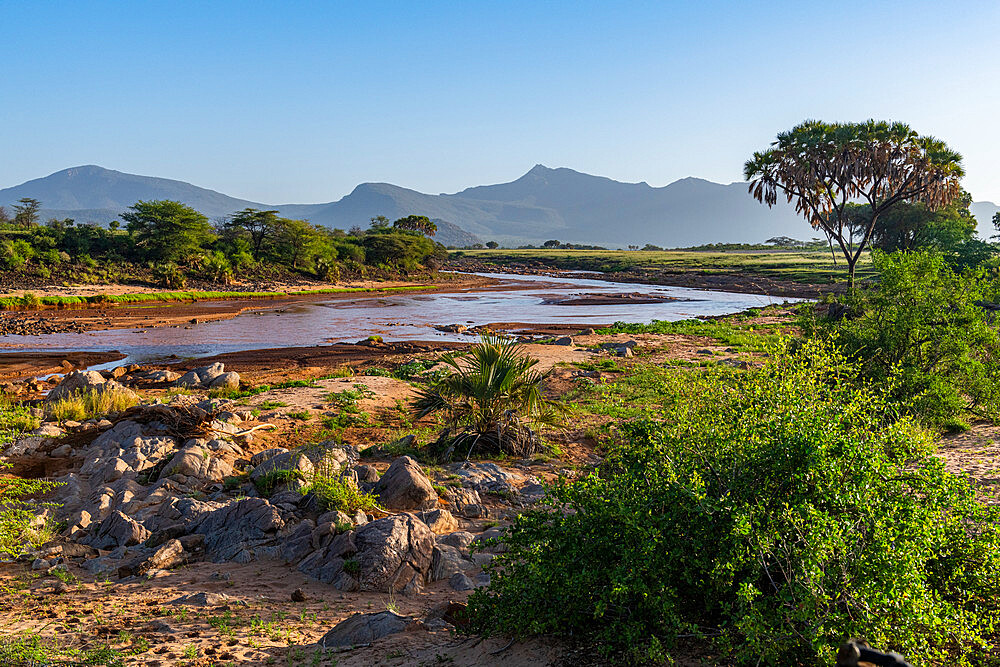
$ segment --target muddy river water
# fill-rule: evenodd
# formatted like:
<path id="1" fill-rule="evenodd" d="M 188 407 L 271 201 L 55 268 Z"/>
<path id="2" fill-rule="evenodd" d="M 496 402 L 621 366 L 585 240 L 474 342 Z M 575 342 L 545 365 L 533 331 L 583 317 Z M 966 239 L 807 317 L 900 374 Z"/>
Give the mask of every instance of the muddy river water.
<path id="1" fill-rule="evenodd" d="M 480 274 L 510 282 L 510 289 L 470 290 L 435 294 L 404 293 L 351 300 L 306 300 L 258 308 L 226 320 L 201 323 L 185 327 L 110 330 L 30 336 L 5 336 L 2 340 L 5 351 L 99 351 L 116 350 L 128 355 L 126 360 L 114 363 L 148 362 L 175 356 L 189 358 L 237 351 L 358 341 L 376 333 L 387 341 L 408 340 L 470 340 L 470 336 L 434 330 L 434 325 L 462 324 L 468 327 L 497 322 L 550 323 L 571 323 L 582 327 L 618 321 L 641 322 L 687 319 L 702 315 L 720 315 L 787 301 L 783 298 L 760 295 L 697 290 L 688 288 L 612 282 L 597 280 L 499 274 Z M 601 303 L 601 295 L 631 295 L 615 303 Z"/>

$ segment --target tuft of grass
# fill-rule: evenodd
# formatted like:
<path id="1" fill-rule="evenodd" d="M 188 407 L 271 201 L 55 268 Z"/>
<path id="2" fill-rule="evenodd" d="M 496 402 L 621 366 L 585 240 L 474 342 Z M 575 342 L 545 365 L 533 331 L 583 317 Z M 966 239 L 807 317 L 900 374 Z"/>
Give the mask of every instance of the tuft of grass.
<path id="1" fill-rule="evenodd" d="M 68 397 L 47 405 L 45 409 L 48 416 L 61 421 L 71 420 L 76 421 L 123 411 L 137 404 L 138 400 L 133 392 L 122 389 L 112 389 L 105 391 L 84 391 L 76 392 Z"/>

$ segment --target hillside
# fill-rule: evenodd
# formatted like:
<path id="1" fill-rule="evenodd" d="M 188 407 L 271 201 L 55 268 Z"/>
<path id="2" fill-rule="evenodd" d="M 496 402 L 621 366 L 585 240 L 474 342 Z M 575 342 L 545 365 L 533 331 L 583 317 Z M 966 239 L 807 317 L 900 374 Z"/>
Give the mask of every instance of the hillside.
<path id="1" fill-rule="evenodd" d="M 467 245 L 489 239 L 513 245 L 554 239 L 578 243 L 593 243 L 614 247 L 651 243 L 669 248 L 717 242 L 759 242 L 779 234 L 804 239 L 816 235 L 787 204 L 769 209 L 750 198 L 743 183 L 720 184 L 696 178 L 685 178 L 659 188 L 643 183 L 625 183 L 564 168 L 551 169 L 539 164 L 518 179 L 507 183 L 472 187 L 453 194 L 432 195 L 386 183 L 363 183 L 338 201 L 314 204 L 268 204 L 240 199 L 180 181 L 124 173 L 91 165 L 68 169 L 0 191 L 0 205 L 9 205 L 26 196 L 43 202 L 43 216 L 107 223 L 138 199 L 174 199 L 190 205 L 213 219 L 246 207 L 277 209 L 284 215 L 335 228 L 366 227 L 370 218 L 378 214 L 393 219 L 414 213 L 426 215 L 439 224 L 438 240 L 447 245 Z M 999 207 L 991 202 L 978 202 L 972 206 L 984 237 L 994 233 L 990 220 Z"/>

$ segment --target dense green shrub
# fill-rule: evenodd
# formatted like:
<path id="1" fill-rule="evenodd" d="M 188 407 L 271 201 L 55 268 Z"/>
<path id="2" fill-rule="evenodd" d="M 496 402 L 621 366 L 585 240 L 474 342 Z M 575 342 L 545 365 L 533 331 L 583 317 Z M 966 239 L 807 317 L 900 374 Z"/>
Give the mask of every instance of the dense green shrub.
<path id="1" fill-rule="evenodd" d="M 810 342 L 794 354 L 780 354 L 763 368 L 742 372 L 719 369 L 696 373 L 662 369 L 661 409 L 620 427 L 621 439 L 600 471 L 576 482 L 555 484 L 548 495 L 549 510 L 530 511 L 517 519 L 504 538 L 508 550 L 493 561 L 491 585 L 473 594 L 470 605 L 476 629 L 488 633 L 571 635 L 593 641 L 621 661 L 666 662 L 679 636 L 703 641 L 739 665 L 829 665 L 838 644 L 858 635 L 881 647 L 897 649 L 919 664 L 967 665 L 1000 649 L 993 624 L 1000 613 L 1000 536 L 997 513 L 978 504 L 968 484 L 946 472 L 941 461 L 931 455 L 928 436 L 888 407 L 879 391 L 859 385 L 856 371 L 818 342 Z"/>
<path id="2" fill-rule="evenodd" d="M 10 465 L 0 461 L 0 555 L 17 556 L 28 545 L 41 541 L 46 535 L 45 531 L 32 528 L 36 515 L 47 507 L 52 507 L 51 503 L 41 503 L 30 500 L 36 496 L 49 492 L 59 484 L 44 480 L 26 479 L 9 474 Z M 25 409 L 0 403 L 0 452 L 21 430 L 30 425 L 37 425 L 37 420 L 29 415 Z"/>
<path id="3" fill-rule="evenodd" d="M 959 418 L 967 409 L 994 418 L 1000 411 L 1000 328 L 995 320 L 996 313 L 983 307 L 984 303 L 996 301 L 1000 287 L 981 270 L 953 271 L 940 254 L 929 252 L 905 252 L 886 254 L 876 252 L 871 259 L 879 277 L 875 287 L 855 291 L 843 297 L 848 316 L 819 321 L 820 331 L 835 338 L 842 351 L 858 362 L 865 378 L 891 387 L 891 398 L 899 402 L 912 414 L 931 424 L 946 425 Z"/>

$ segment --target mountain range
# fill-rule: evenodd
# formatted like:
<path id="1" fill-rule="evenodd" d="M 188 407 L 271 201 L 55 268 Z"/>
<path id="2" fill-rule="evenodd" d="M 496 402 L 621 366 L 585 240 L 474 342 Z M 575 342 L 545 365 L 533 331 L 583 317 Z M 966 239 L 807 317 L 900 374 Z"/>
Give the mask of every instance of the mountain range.
<path id="1" fill-rule="evenodd" d="M 770 209 L 750 198 L 745 183 L 720 184 L 697 178 L 685 178 L 659 188 L 643 183 L 625 183 L 564 168 L 554 169 L 538 165 L 516 180 L 507 183 L 471 187 L 453 194 L 427 194 L 386 183 L 363 183 L 337 201 L 314 204 L 269 204 L 236 198 L 181 181 L 129 174 L 91 165 L 67 169 L 0 191 L 0 205 L 8 206 L 27 196 L 42 201 L 42 216 L 108 223 L 137 200 L 172 199 L 189 205 L 211 218 L 221 218 L 243 208 L 276 209 L 284 216 L 303 219 L 332 228 L 366 227 L 371 216 L 384 215 L 391 220 L 411 214 L 427 215 L 439 225 L 437 239 L 446 245 L 462 246 L 493 239 L 506 245 L 549 240 L 620 247 L 650 243 L 668 248 L 719 242 L 761 242 L 776 235 L 805 239 L 816 235 L 790 205 L 781 203 Z M 972 207 L 984 236 L 994 233 L 990 219 L 1000 208 L 992 202 L 976 202 Z"/>

